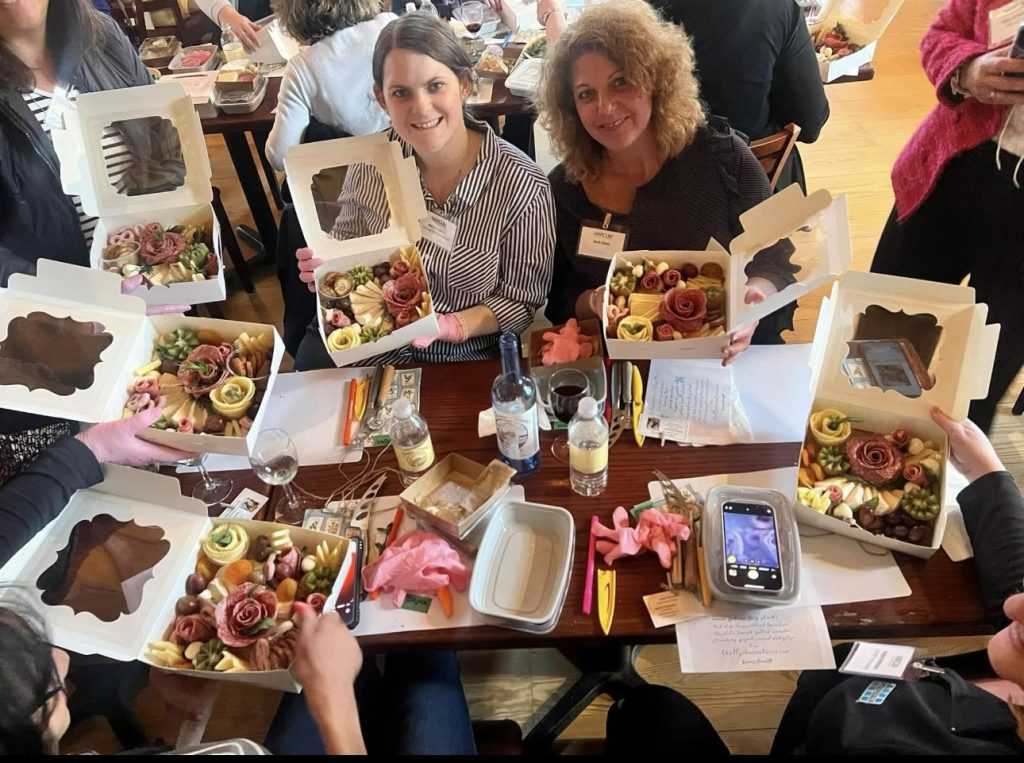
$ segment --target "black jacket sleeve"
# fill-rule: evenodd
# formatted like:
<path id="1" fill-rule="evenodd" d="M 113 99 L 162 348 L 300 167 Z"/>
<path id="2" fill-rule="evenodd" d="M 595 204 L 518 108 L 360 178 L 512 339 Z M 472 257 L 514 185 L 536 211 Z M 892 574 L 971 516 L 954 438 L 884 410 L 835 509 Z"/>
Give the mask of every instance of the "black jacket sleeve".
<path id="1" fill-rule="evenodd" d="M 800 8 L 791 0 L 783 3 L 787 16 L 787 36 L 776 60 L 769 96 L 771 116 L 774 123 L 783 126 L 792 122 L 800 126 L 801 130 L 799 141 L 807 143 L 814 143 L 830 114 L 829 105 L 820 76 L 818 63 L 811 39 Z"/>
<path id="2" fill-rule="evenodd" d="M 978 479 L 957 495 L 967 531 L 975 551 L 975 561 L 978 567 L 983 602 L 987 610 L 1003 619 L 1002 606 L 1007 597 L 1022 590 L 1024 579 L 1024 498 L 1009 472 L 1004 471 L 986 475 Z"/>
<path id="3" fill-rule="evenodd" d="M 62 511 L 77 490 L 93 486 L 103 480 L 103 473 L 92 452 L 78 440 L 69 436 L 59 440 L 38 458 L 0 487 L 0 567 L 4 564 Z"/>
<path id="4" fill-rule="evenodd" d="M 20 256 L 7 247 L 0 244 L 0 287 L 7 287 L 10 276 L 17 273 L 26 273 L 34 276 L 36 270 L 36 264 Z"/>

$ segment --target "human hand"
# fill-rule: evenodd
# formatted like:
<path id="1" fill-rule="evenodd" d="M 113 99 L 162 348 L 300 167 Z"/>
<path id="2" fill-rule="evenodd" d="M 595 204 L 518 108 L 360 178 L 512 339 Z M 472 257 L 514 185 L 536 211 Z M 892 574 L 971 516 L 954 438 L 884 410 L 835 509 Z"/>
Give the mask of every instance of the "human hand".
<path id="1" fill-rule="evenodd" d="M 351 690 L 362 666 L 363 656 L 357 640 L 340 618 L 331 612 L 321 616 L 302 602 L 296 602 L 292 607 L 300 613 L 299 628 L 299 639 L 293 664 L 296 676 L 312 700 L 321 700 L 341 690 Z"/>
<path id="2" fill-rule="evenodd" d="M 182 314 L 187 312 L 191 309 L 191 305 L 161 305 L 159 306 L 147 306 L 146 315 L 149 316 L 167 314 Z"/>
<path id="3" fill-rule="evenodd" d="M 453 314 L 443 314 L 439 313 L 436 315 L 440 329 L 437 334 L 433 336 L 414 339 L 411 343 L 416 349 L 424 349 L 430 346 L 433 342 L 438 340 L 455 343 L 460 343 L 466 340 L 465 331 L 462 322 Z"/>
<path id="4" fill-rule="evenodd" d="M 960 77 L 960 87 L 968 92 L 979 102 L 992 105 L 1011 106 L 1024 104 L 1024 59 L 1009 58 L 1010 44 L 975 57 L 963 67 Z"/>
<path id="5" fill-rule="evenodd" d="M 931 411 L 932 419 L 943 429 L 949 440 L 950 458 L 954 466 L 971 482 L 990 473 L 1001 471 L 1005 469 L 987 436 L 971 420 L 957 422 L 935 406 Z"/>
<path id="6" fill-rule="evenodd" d="M 502 5 L 501 0 L 485 0 L 487 5 L 498 13 L 502 10 Z"/>
<path id="7" fill-rule="evenodd" d="M 606 301 L 606 289 L 604 285 L 601 285 L 591 291 L 588 298 L 588 307 L 593 314 L 599 317 L 602 315 L 604 305 Z"/>
<path id="8" fill-rule="evenodd" d="M 747 349 L 750 345 L 753 334 L 759 322 L 754 321 L 740 327 L 730 335 L 730 345 L 723 349 L 723 356 L 722 366 L 729 366 L 740 353 Z M 776 286 L 766 279 L 761 277 L 752 277 L 748 279 L 744 299 L 744 304 L 760 304 L 770 295 L 777 293 Z"/>
<path id="9" fill-rule="evenodd" d="M 77 439 L 89 448 L 99 463 L 112 463 L 130 466 L 138 466 L 156 462 L 172 462 L 195 458 L 194 454 L 147 442 L 138 438 L 137 433 L 147 428 L 161 417 L 163 411 L 158 407 L 151 407 L 128 418 L 98 424 L 76 435 Z"/>
<path id="10" fill-rule="evenodd" d="M 218 18 L 218 23 L 222 24 L 227 23 L 238 38 L 247 52 L 254 52 L 260 45 L 259 38 L 261 30 L 260 25 L 249 19 L 232 7 L 228 6 L 221 11 Z"/>
<path id="11" fill-rule="evenodd" d="M 295 255 L 298 262 L 299 273 L 299 277 L 302 282 L 306 283 L 309 290 L 315 293 L 316 289 L 314 274 L 314 270 L 322 264 L 323 260 L 314 256 L 313 250 L 307 247 L 296 249 Z"/>

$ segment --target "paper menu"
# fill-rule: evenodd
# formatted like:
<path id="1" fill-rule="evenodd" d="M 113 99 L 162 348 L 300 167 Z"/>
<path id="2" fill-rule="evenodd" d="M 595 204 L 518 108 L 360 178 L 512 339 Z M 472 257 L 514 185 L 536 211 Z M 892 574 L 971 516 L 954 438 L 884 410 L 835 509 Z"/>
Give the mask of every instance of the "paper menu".
<path id="1" fill-rule="evenodd" d="M 799 608 L 758 610 L 739 617 L 708 617 L 679 623 L 676 628 L 681 673 L 765 671 L 817 669 L 832 669 L 836 667 L 826 623 L 820 606 Z"/>

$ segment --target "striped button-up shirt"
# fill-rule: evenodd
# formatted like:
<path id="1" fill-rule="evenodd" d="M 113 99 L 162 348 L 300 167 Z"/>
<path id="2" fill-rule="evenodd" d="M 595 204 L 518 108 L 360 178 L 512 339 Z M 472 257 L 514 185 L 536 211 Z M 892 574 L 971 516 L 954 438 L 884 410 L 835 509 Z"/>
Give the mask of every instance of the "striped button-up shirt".
<path id="1" fill-rule="evenodd" d="M 457 226 L 451 248 L 424 236 L 417 243 L 426 272 L 434 310 L 439 313 L 453 313 L 480 305 L 488 307 L 496 316 L 501 332 L 523 333 L 532 323 L 536 310 L 543 305 L 550 287 L 555 243 L 555 211 L 549 181 L 535 163 L 482 124 L 467 119 L 467 127 L 482 132 L 484 139 L 475 165 L 443 203 L 437 203 L 421 182 L 427 210 Z M 345 239 L 379 233 L 389 225 L 389 207 L 382 179 L 373 166 L 360 164 L 350 166 L 339 201 L 341 210 L 331 235 Z M 371 363 L 454 362 L 498 357 L 497 334 L 472 337 L 460 344 L 436 341 L 423 350 L 410 347 L 365 362 Z M 392 128 L 386 131 L 389 139 L 399 141 L 407 158 L 413 151 Z"/>

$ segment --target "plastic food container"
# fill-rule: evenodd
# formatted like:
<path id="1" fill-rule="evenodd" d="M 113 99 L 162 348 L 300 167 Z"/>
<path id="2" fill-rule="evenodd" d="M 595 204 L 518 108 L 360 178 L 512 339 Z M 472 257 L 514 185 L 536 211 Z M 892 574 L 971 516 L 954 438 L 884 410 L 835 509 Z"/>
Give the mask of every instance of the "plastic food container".
<path id="1" fill-rule="evenodd" d="M 189 73 L 214 70 L 217 66 L 219 61 L 219 47 L 213 44 L 204 44 L 202 45 L 194 46 L 183 48 L 175 55 L 168 68 L 173 72 L 178 73 Z M 194 67 L 182 66 L 182 58 L 191 52 L 200 50 L 210 51 L 211 55 L 202 66 Z"/>
<path id="2" fill-rule="evenodd" d="M 480 614 L 491 619 L 494 625 L 536 633 L 547 633 L 556 627 L 565 600 L 572 565 L 575 537 L 575 527 L 572 515 L 563 508 L 519 501 L 505 501 L 494 510 L 478 552 L 469 593 L 470 605 Z"/>
<path id="3" fill-rule="evenodd" d="M 734 486 L 716 486 L 709 491 L 703 517 L 703 541 L 709 583 L 715 599 L 757 606 L 774 606 L 792 603 L 798 598 L 800 590 L 800 544 L 797 526 L 790 503 L 782 493 L 772 489 Z M 726 534 L 723 529 L 723 506 L 728 503 L 743 505 L 747 504 L 771 509 L 771 517 L 742 517 L 730 527 L 730 532 L 738 537 L 738 543 L 751 545 L 759 534 L 774 535 L 779 573 L 782 577 L 781 588 L 777 590 L 738 587 L 727 582 Z M 734 580 L 743 575 L 744 570 L 740 569 Z M 733 550 L 737 557 L 741 555 L 739 551 Z M 767 571 L 759 574 L 767 578 Z M 755 569 L 750 576 L 757 577 Z M 741 558 L 739 562 L 749 561 Z"/>
<path id="4" fill-rule="evenodd" d="M 543 59 L 535 58 L 522 59 L 505 81 L 507 89 L 514 95 L 526 98 L 532 97 L 535 93 L 539 84 Z"/>
<path id="5" fill-rule="evenodd" d="M 174 36 L 160 36 L 145 39 L 139 47 L 139 56 L 146 66 L 156 68 L 166 67 L 179 51 L 181 47 L 180 41 Z"/>
<path id="6" fill-rule="evenodd" d="M 261 80 L 258 87 L 255 91 L 243 90 L 230 91 L 226 92 L 214 89 L 214 105 L 227 114 L 246 114 L 251 113 L 258 109 L 266 94 L 267 82 L 265 77 L 261 76 L 257 79 Z"/>

